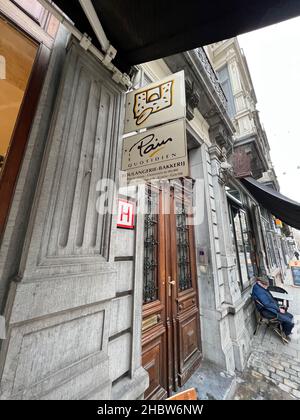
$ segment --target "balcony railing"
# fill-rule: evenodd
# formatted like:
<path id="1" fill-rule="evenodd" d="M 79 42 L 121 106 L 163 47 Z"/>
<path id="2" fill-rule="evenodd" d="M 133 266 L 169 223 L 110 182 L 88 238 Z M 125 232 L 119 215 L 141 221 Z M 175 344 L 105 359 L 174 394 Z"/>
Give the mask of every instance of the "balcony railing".
<path id="1" fill-rule="evenodd" d="M 196 49 L 197 54 L 209 78 L 214 88 L 217 93 L 219 98 L 223 105 L 226 110 L 227 108 L 227 100 L 219 81 L 217 76 L 209 61 L 204 49 L 201 47 Z"/>

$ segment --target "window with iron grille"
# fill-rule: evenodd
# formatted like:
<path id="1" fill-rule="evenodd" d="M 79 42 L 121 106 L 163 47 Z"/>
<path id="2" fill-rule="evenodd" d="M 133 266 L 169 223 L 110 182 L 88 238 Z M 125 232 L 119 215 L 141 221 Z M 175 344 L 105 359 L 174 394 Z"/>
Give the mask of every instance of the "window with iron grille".
<path id="1" fill-rule="evenodd" d="M 146 212 L 144 222 L 144 264 L 143 301 L 145 305 L 158 299 L 158 249 L 159 245 L 158 236 L 158 225 L 159 203 L 159 192 L 149 188 L 146 188 Z"/>

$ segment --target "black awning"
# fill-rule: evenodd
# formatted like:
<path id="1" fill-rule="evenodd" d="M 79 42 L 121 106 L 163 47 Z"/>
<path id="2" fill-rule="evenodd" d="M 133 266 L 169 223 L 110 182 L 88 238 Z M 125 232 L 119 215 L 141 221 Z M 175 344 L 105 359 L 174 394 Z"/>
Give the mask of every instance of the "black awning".
<path id="1" fill-rule="evenodd" d="M 300 15 L 300 0 L 250 0 L 246 1 L 236 0 L 181 0 L 91 0 L 94 6 L 107 37 L 118 52 L 115 62 L 121 70 L 128 70 L 129 66 L 175 54 L 219 41 Z M 70 17 L 80 31 L 91 36 L 95 45 L 99 46 L 93 31 L 78 1 L 54 0 L 57 5 Z"/>
<path id="2" fill-rule="evenodd" d="M 251 177 L 247 177 L 239 179 L 252 195 L 262 206 L 268 210 L 275 216 L 286 224 L 300 230 L 300 204 L 286 197 L 275 190 L 260 183 Z"/>

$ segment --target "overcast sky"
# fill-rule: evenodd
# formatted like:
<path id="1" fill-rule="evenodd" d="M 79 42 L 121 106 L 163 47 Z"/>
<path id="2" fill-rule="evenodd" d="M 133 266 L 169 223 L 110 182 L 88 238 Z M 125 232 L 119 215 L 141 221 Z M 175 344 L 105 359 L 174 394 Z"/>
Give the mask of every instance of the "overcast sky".
<path id="1" fill-rule="evenodd" d="M 249 67 L 258 102 L 256 107 L 260 112 L 261 122 L 265 128 L 271 149 L 271 156 L 280 185 L 281 193 L 296 201 L 300 202 L 300 17 L 290 20 L 239 36 L 238 39 L 241 47 L 244 51 Z"/>

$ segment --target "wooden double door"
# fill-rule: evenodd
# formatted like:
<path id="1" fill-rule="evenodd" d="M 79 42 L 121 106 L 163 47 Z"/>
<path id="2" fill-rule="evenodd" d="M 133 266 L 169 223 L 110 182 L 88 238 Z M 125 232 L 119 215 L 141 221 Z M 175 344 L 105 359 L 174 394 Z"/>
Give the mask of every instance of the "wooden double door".
<path id="1" fill-rule="evenodd" d="M 142 336 L 142 362 L 144 367 L 149 373 L 150 385 L 144 397 L 148 399 L 164 399 L 183 385 L 200 364 L 201 354 L 199 311 L 196 270 L 194 238 L 191 211 L 191 203 L 192 183 L 180 181 L 156 189 L 152 187 L 146 191 L 147 212 L 145 216 L 144 257 L 144 294 Z"/>

